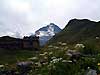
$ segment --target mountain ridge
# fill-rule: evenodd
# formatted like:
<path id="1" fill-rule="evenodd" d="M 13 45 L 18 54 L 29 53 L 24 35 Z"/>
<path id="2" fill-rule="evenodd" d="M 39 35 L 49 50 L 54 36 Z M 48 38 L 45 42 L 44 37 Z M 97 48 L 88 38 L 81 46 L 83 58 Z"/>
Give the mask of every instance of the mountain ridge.
<path id="1" fill-rule="evenodd" d="M 71 20 L 70 20 L 63 30 L 52 38 L 49 42 L 52 43 L 56 43 L 60 41 L 61 42 L 65 42 L 69 44 L 79 43 L 83 43 L 90 40 L 95 40 L 97 36 L 98 38 L 100 35 L 100 20 L 99 22 L 91 21 L 87 19 L 73 19 Z"/>

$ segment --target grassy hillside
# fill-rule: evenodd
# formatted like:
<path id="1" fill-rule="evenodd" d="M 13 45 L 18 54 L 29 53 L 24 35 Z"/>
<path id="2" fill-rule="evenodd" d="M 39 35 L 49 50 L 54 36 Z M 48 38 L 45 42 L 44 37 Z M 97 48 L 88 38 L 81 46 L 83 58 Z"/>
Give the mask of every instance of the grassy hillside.
<path id="1" fill-rule="evenodd" d="M 83 43 L 88 42 L 94 42 L 100 44 L 99 35 L 100 37 L 100 22 L 96 22 L 85 19 L 80 20 L 76 19 L 71 19 L 73 20 L 70 20 L 64 29 L 59 33 L 53 37 L 50 41 L 51 43 L 64 42 L 68 43 L 69 44 Z"/>

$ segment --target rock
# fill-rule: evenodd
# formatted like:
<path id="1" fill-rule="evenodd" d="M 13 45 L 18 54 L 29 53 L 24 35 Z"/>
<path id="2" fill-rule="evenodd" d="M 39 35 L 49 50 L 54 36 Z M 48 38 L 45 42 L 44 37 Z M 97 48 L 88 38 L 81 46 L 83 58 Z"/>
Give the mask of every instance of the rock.
<path id="1" fill-rule="evenodd" d="M 97 75 L 96 70 L 90 69 L 87 73 L 86 75 Z"/>

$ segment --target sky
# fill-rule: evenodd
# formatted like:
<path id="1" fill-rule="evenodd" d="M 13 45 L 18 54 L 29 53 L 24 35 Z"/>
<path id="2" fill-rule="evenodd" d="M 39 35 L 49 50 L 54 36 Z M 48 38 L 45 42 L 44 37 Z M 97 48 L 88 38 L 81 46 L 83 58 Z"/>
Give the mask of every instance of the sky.
<path id="1" fill-rule="evenodd" d="M 37 30 L 42 27 L 47 25 L 52 22 L 59 26 L 59 27 L 63 29 L 67 24 L 69 20 L 76 18 L 81 19 L 88 19 L 96 21 L 99 21 L 100 19 L 100 0 L 0 0 L 0 36 L 7 35 L 20 36 L 32 34 Z"/>

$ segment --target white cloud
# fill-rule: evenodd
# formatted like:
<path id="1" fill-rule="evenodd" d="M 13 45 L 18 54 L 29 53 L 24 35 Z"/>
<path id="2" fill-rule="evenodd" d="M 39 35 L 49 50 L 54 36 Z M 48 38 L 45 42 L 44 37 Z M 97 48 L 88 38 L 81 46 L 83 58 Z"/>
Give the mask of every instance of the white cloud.
<path id="1" fill-rule="evenodd" d="M 20 33 L 25 34 L 33 32 L 41 27 L 42 27 L 46 24 L 50 22 L 53 22 L 60 26 L 61 28 L 65 28 L 64 27 L 70 19 L 75 18 L 88 18 L 92 20 L 99 20 L 100 13 L 99 8 L 100 10 L 100 1 L 98 0 L 93 1 L 95 0 L 0 0 L 0 29 L 3 29 L 1 30 L 0 31 L 1 32 L 9 30 L 15 32 L 22 32 Z"/>
<path id="2" fill-rule="evenodd" d="M 32 7 L 30 3 L 26 1 L 13 0 L 10 0 L 6 3 L 7 7 L 8 8 L 15 12 L 21 12 L 19 13 L 24 12 L 30 11 Z"/>

